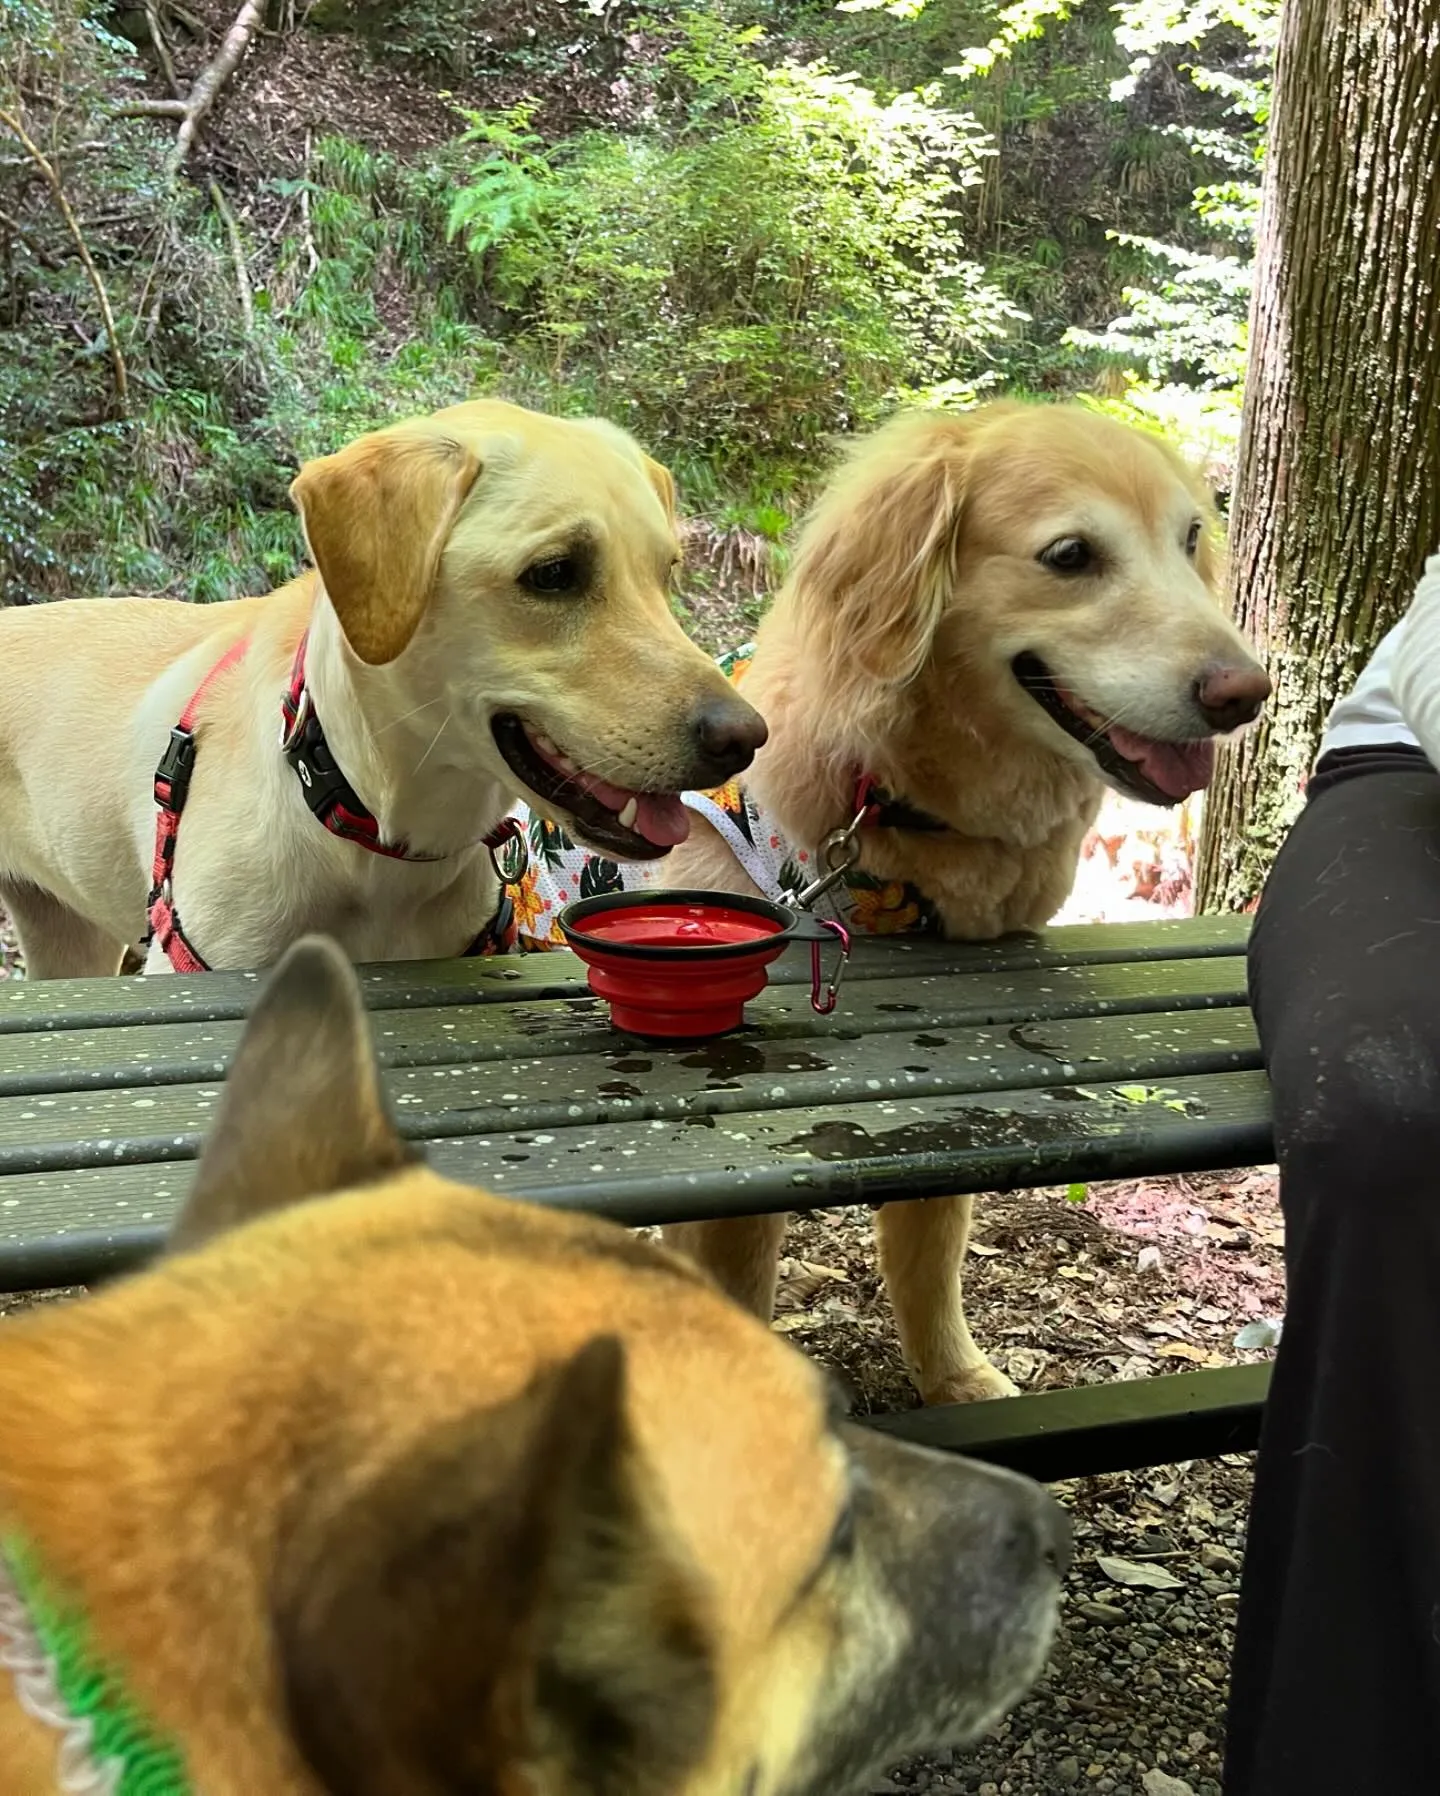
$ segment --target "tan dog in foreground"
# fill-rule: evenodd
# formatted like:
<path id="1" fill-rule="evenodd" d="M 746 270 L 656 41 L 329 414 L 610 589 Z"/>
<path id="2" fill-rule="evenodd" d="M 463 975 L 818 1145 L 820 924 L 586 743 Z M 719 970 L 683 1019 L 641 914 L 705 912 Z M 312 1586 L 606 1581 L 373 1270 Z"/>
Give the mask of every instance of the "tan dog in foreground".
<path id="1" fill-rule="evenodd" d="M 1066 900 L 1106 783 L 1135 798 L 1170 805 L 1209 782 L 1216 736 L 1254 719 L 1271 687 L 1248 645 L 1219 608 L 1220 566 L 1211 499 L 1199 477 L 1159 439 L 1079 407 L 1001 403 L 964 413 L 909 413 L 858 443 L 806 522 L 789 579 L 761 626 L 742 689 L 767 719 L 769 739 L 743 783 L 769 830 L 813 857 L 827 835 L 852 820 L 858 781 L 867 775 L 892 803 L 859 835 L 865 904 L 893 898 L 881 928 L 927 912 L 949 938 L 975 941 L 1042 927 Z M 969 1335 L 959 1278 L 971 1224 L 970 1198 L 887 1205 L 877 1213 L 881 1258 L 909 1368 L 926 1401 L 962 1401 L 1014 1392 Z M 725 1288 L 762 1317 L 771 1314 L 784 1216 L 682 1225 L 666 1237 L 697 1256 Z M 690 840 L 665 862 L 665 884 L 755 890 L 723 838 L 698 818 Z"/>
<path id="2" fill-rule="evenodd" d="M 392 1129 L 353 975 L 332 945 L 303 942 L 273 975 L 243 1038 L 169 1258 L 92 1298 L 0 1323 L 0 1537 L 9 1592 L 0 1604 L 0 1791 L 17 1796 L 92 1788 L 83 1751 L 62 1785 L 56 1757 L 67 1719 L 42 1661 L 58 1615 L 81 1672 L 103 1668 L 152 1747 L 173 1750 L 184 1772 L 146 1789 L 232 1796 L 845 1796 L 905 1752 L 974 1739 L 1031 1685 L 1050 1643 L 1069 1531 L 1060 1508 L 1028 1479 L 913 1448 L 839 1420 L 820 1372 L 678 1259 L 601 1222 L 502 1201 L 426 1172 Z"/>
<path id="3" fill-rule="evenodd" d="M 145 937 L 156 838 L 155 771 L 174 728 L 197 691 L 196 763 L 174 855 L 173 902 L 200 963 L 237 969 L 269 964 L 302 932 L 326 931 L 359 961 L 461 954 L 496 913 L 500 889 L 483 839 L 520 795 L 562 817 L 580 840 L 636 860 L 662 853 L 686 831 L 677 790 L 728 776 L 747 765 L 765 727 L 675 623 L 666 591 L 678 554 L 670 477 L 621 431 L 597 420 L 559 421 L 496 402 L 474 402 L 381 431 L 304 467 L 292 487 L 316 569 L 269 596 L 203 606 L 130 598 L 69 601 L 0 612 L 0 904 L 14 919 L 32 978 L 110 973 Z M 377 853 L 311 814 L 328 754 L 378 828 Z M 300 765 L 281 754 L 282 705 L 305 632 L 303 724 L 323 727 L 324 747 Z M 159 940 L 150 946 L 147 971 L 169 967 Z"/>

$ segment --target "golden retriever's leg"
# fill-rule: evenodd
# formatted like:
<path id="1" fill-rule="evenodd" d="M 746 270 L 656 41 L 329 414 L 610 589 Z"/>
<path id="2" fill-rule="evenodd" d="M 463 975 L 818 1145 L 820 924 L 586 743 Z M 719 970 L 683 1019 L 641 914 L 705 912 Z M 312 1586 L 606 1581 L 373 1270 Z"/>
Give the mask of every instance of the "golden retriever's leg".
<path id="1" fill-rule="evenodd" d="M 669 1225 L 662 1232 L 665 1244 L 693 1259 L 729 1297 L 768 1323 L 774 1311 L 780 1248 L 789 1219 L 783 1214 Z"/>
<path id="2" fill-rule="evenodd" d="M 25 961 L 26 976 L 30 979 L 114 975 L 119 968 L 124 946 L 37 886 L 0 882 L 0 905 L 11 918 Z"/>
<path id="3" fill-rule="evenodd" d="M 993 1366 L 971 1337 L 963 1305 L 962 1272 L 971 1224 L 972 1200 L 967 1196 L 887 1204 L 877 1212 L 876 1222 L 881 1262 L 908 1368 L 925 1403 L 963 1402 L 1017 1394 L 1012 1382 Z"/>

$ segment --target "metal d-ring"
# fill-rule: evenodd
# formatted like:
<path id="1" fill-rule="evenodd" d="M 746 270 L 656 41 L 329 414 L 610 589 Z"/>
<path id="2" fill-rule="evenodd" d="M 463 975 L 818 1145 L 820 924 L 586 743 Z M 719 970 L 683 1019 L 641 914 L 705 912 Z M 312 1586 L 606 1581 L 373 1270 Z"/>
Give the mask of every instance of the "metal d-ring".
<path id="1" fill-rule="evenodd" d="M 529 852 L 523 829 L 512 819 L 508 819 L 509 826 L 499 840 L 488 843 L 493 869 L 503 886 L 516 886 L 522 881 L 529 867 Z"/>

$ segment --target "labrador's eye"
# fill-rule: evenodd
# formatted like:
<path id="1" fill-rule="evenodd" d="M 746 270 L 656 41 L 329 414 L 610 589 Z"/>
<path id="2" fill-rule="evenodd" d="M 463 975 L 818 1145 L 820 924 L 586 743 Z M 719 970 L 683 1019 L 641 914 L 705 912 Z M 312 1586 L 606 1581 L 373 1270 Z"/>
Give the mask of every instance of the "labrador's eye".
<path id="1" fill-rule="evenodd" d="M 557 557 L 533 564 L 520 575 L 520 584 L 534 592 L 546 595 L 559 595 L 573 592 L 580 582 L 580 569 L 578 561 L 572 557 Z"/>
<path id="2" fill-rule="evenodd" d="M 1194 559 L 1197 553 L 1202 533 L 1202 520 L 1196 519 L 1190 523 L 1185 546 L 1188 558 Z"/>
<path id="3" fill-rule="evenodd" d="M 1090 543 L 1082 537 L 1071 536 L 1058 539 L 1041 551 L 1037 558 L 1040 563 L 1052 571 L 1065 575 L 1075 575 L 1090 571 L 1096 563 L 1097 557 Z"/>

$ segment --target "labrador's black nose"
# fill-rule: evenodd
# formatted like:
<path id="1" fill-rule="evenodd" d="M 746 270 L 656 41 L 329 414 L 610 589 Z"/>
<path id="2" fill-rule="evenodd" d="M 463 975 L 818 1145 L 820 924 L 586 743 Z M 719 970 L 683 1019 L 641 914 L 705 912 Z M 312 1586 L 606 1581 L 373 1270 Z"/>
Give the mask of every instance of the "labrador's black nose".
<path id="1" fill-rule="evenodd" d="M 1261 667 L 1254 664 L 1215 667 L 1197 679 L 1194 689 L 1195 702 L 1206 722 L 1217 732 L 1229 732 L 1255 719 L 1272 690 L 1271 680 Z"/>
<path id="2" fill-rule="evenodd" d="M 705 702 L 692 719 L 692 733 L 698 753 L 705 764 L 705 779 L 719 785 L 741 772 L 750 765 L 755 753 L 766 742 L 768 731 L 765 721 L 754 708 L 737 696 Z"/>

